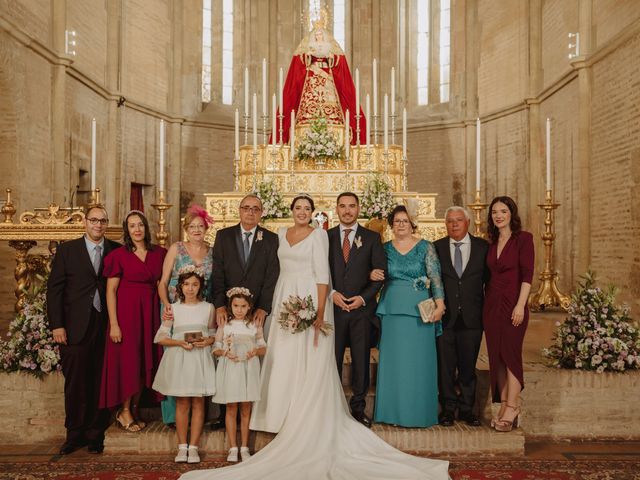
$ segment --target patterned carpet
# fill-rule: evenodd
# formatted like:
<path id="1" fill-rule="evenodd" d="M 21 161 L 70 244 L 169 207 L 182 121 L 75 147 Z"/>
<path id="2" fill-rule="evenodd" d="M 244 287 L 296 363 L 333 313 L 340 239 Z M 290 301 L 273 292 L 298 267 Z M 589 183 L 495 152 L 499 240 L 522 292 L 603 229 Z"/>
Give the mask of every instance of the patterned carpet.
<path id="1" fill-rule="evenodd" d="M 451 461 L 450 474 L 453 480 L 640 480 L 640 459 L 631 457 L 608 460 L 524 460 L 520 459 L 506 460 L 479 460 L 475 461 L 455 460 Z M 97 461 L 85 458 L 74 461 L 54 457 L 51 461 L 29 462 L 0 462 L 0 479 L 5 480 L 165 480 L 175 480 L 183 473 L 192 469 L 192 466 L 162 461 L 153 461 L 113 462 L 104 456 Z M 215 468 L 227 464 L 221 460 L 210 460 L 201 463 L 197 468 Z"/>

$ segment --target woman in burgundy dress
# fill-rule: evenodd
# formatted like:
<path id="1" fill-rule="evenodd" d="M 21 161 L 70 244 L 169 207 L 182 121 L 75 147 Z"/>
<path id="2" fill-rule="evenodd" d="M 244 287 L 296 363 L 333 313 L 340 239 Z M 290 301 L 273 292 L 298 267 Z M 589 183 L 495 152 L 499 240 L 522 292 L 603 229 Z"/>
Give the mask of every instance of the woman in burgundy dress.
<path id="1" fill-rule="evenodd" d="M 524 386 L 522 359 L 522 349 L 525 332 L 528 324 L 528 313 L 527 302 L 531 286 L 534 266 L 534 247 L 531 233 L 522 231 L 516 203 L 508 196 L 495 197 L 490 205 L 488 219 L 488 232 L 491 243 L 487 257 L 487 263 L 491 276 L 486 290 L 483 312 L 483 321 L 489 357 L 492 394 L 494 402 L 501 401 L 501 406 L 498 416 L 492 420 L 491 424 L 497 431 L 508 431 L 517 426 L 517 419 L 520 412 L 519 395 Z"/>
<path id="2" fill-rule="evenodd" d="M 109 324 L 102 375 L 100 407 L 107 408 L 123 405 L 116 415 L 116 420 L 126 431 L 139 432 L 145 425 L 134 417 L 138 398 L 145 386 L 151 388 L 162 353 L 162 346 L 153 343 L 155 333 L 160 326 L 159 303 L 157 286 L 162 273 L 162 266 L 166 252 L 164 248 L 152 245 L 148 221 L 142 212 L 133 210 L 126 215 L 123 225 L 125 247 L 105 256 L 103 274 L 107 279 L 107 304 L 109 316 Z"/>

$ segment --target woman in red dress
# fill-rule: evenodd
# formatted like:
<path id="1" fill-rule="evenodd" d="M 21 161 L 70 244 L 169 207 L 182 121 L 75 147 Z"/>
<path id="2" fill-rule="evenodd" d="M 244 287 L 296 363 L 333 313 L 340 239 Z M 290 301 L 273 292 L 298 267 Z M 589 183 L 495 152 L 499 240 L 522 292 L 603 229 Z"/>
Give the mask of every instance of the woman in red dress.
<path id="1" fill-rule="evenodd" d="M 519 395 L 524 386 L 522 359 L 522 347 L 529 316 L 527 305 L 534 268 L 534 247 L 531 233 L 522 231 L 516 203 L 509 196 L 501 196 L 493 199 L 489 208 L 488 223 L 488 232 L 491 243 L 487 257 L 487 265 L 491 274 L 486 290 L 483 311 L 483 321 L 489 357 L 492 394 L 494 402 L 501 401 L 501 406 L 498 416 L 491 421 L 492 427 L 499 431 L 508 431 L 517 426 L 517 419 L 520 412 Z"/>
<path id="2" fill-rule="evenodd" d="M 100 407 L 107 408 L 123 405 L 116 415 L 116 420 L 126 431 L 139 432 L 146 424 L 135 419 L 137 401 L 144 387 L 151 388 L 162 353 L 162 346 L 153 343 L 155 333 L 160 326 L 159 303 L 157 288 L 162 272 L 162 266 L 166 252 L 164 248 L 152 245 L 148 221 L 141 211 L 131 210 L 124 219 L 123 226 L 125 247 L 112 252 L 105 257 L 103 274 L 107 279 L 107 304 L 109 316 L 109 324 L 102 375 Z"/>

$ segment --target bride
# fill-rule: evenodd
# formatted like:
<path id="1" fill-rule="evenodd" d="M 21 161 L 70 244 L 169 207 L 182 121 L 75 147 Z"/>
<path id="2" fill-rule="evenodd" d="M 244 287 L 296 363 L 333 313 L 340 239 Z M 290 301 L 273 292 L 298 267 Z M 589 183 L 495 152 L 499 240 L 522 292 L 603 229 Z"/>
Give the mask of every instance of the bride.
<path id="1" fill-rule="evenodd" d="M 279 247 L 280 275 L 275 288 L 267 349 L 261 376 L 261 400 L 255 404 L 251 420 L 251 429 L 279 433 L 268 445 L 241 464 L 220 469 L 193 471 L 181 476 L 182 480 L 240 480 L 244 479 L 279 480 L 287 479 L 336 480 L 372 479 L 377 480 L 408 479 L 441 480 L 448 479 L 448 462 L 411 456 L 393 448 L 351 417 L 338 375 L 335 360 L 333 334 L 325 335 L 319 332 L 325 324 L 333 324 L 333 308 L 328 299 L 330 277 L 328 256 L 329 246 L 326 231 L 309 226 L 314 208 L 313 199 L 307 195 L 298 195 L 291 204 L 295 226 L 279 230 Z M 277 321 L 282 303 L 291 295 L 306 296 L 311 295 L 319 311 L 314 326 L 303 332 L 292 334 L 280 328 Z"/>

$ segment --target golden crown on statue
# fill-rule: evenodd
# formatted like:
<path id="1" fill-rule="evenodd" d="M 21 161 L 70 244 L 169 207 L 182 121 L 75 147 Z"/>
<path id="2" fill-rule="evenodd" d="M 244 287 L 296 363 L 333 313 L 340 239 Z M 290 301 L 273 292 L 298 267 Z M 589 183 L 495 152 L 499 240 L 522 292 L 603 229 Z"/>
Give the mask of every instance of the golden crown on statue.
<path id="1" fill-rule="evenodd" d="M 328 10 L 325 6 L 321 6 L 320 2 L 316 2 L 315 6 L 310 8 L 308 15 L 310 22 L 312 26 L 312 30 L 321 29 L 326 29 L 329 23 L 329 19 L 330 15 Z"/>

